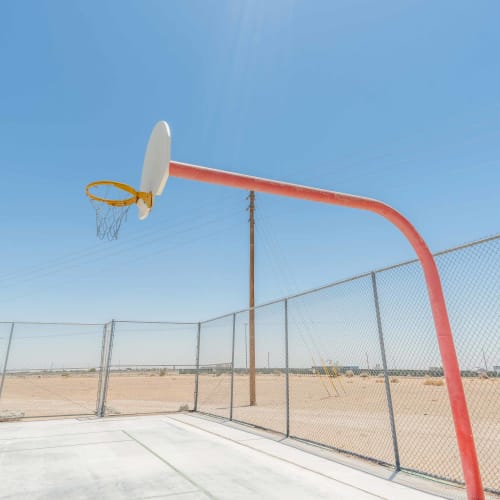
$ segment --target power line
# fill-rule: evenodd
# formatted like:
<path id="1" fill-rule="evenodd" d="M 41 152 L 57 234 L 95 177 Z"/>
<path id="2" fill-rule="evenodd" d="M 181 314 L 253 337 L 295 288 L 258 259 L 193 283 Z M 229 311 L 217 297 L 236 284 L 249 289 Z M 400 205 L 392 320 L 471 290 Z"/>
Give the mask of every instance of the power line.
<path id="1" fill-rule="evenodd" d="M 223 228 L 221 231 L 213 231 L 207 235 L 200 236 L 193 239 L 162 248 L 154 252 L 147 253 L 133 259 L 134 262 L 138 262 L 151 257 L 162 254 L 203 239 L 207 240 L 215 235 L 220 234 L 240 224 L 238 222 Z M 29 293 L 25 293 L 0 300 L 0 303 L 18 299 L 44 292 L 57 286 L 60 286 L 69 283 L 74 283 L 74 276 L 73 278 L 51 285 L 32 291 Z M 128 259 L 117 264 L 116 260 L 113 264 L 113 269 L 117 269 L 130 263 L 132 259 Z M 110 266 L 106 266 L 94 271 L 100 273 L 108 270 Z M 79 267 L 77 263 L 76 265 L 68 266 L 65 270 Z M 88 279 L 91 277 L 86 272 L 83 279 Z M 228 217 L 224 217 L 224 220 L 228 221 Z"/>
<path id="2" fill-rule="evenodd" d="M 55 269 L 63 265 L 74 261 L 78 262 L 84 257 L 105 255 L 122 248 L 134 248 L 141 245 L 145 242 L 150 242 L 159 239 L 161 233 L 168 232 L 173 229 L 179 227 L 185 227 L 187 223 L 195 219 L 199 220 L 199 217 L 190 215 L 183 217 L 170 226 L 165 227 L 159 226 L 150 227 L 137 233 L 133 236 L 123 240 L 119 240 L 110 245 L 104 247 L 100 245 L 96 246 L 88 247 L 77 252 L 71 252 L 44 263 L 18 270 L 11 271 L 0 276 L 2 280 L 13 278 L 17 281 L 20 277 L 33 275 L 47 270 L 53 268 Z M 204 215 L 214 212 L 220 212 L 220 204 L 217 202 L 208 204 L 204 204 L 198 207 Z M 207 205 L 213 207 L 212 210 L 207 209 Z M 146 239 L 147 236 L 152 236 L 152 238 Z"/>
<path id="3" fill-rule="evenodd" d="M 176 224 L 184 229 L 172 233 L 167 231 L 167 236 L 161 232 L 146 239 L 137 239 L 133 245 L 122 246 L 115 249 L 111 248 L 107 248 L 105 252 L 96 252 L 87 254 L 50 267 L 38 270 L 36 273 L 28 274 L 20 278 L 16 276 L 10 279 L 17 284 L 32 281 L 66 271 L 70 269 L 79 267 L 83 264 L 87 264 L 93 262 L 99 258 L 101 261 L 105 259 L 114 258 L 119 255 L 125 254 L 137 248 L 143 248 L 149 246 L 153 243 L 163 240 L 168 240 L 181 235 L 215 224 L 222 220 L 227 220 L 228 216 L 220 216 L 203 221 L 191 226 L 187 226 L 184 224 Z M 233 217 L 239 213 L 234 212 Z M 9 279 L 3 281 L 8 283 Z"/>

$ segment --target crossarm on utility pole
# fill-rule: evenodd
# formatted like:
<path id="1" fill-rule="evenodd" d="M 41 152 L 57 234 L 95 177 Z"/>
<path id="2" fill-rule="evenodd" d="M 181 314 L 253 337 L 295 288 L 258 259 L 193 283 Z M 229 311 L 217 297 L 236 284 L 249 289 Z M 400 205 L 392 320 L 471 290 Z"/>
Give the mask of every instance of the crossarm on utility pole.
<path id="1" fill-rule="evenodd" d="M 374 199 L 255 177 L 171 161 L 169 169 L 170 176 L 191 180 L 288 197 L 364 210 L 376 213 L 390 221 L 403 233 L 414 249 L 423 269 L 430 301 L 444 371 L 467 492 L 469 499 L 479 500 L 484 499 L 484 495 L 474 440 L 457 357 L 440 278 L 434 259 L 424 240 L 409 221 L 401 214 L 387 204 Z"/>

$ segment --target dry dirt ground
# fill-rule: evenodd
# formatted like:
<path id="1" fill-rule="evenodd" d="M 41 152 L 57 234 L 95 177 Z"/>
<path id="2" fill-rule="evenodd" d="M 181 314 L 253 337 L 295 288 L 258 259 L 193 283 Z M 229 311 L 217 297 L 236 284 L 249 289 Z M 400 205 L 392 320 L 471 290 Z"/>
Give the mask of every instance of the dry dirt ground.
<path id="1" fill-rule="evenodd" d="M 333 379 L 308 375 L 290 375 L 290 435 L 393 464 L 394 455 L 390 424 L 387 408 L 386 389 L 382 379 L 377 377 L 340 377 Z M 397 377 L 390 385 L 393 401 L 400 460 L 403 467 L 461 481 L 461 470 L 445 386 L 425 385 L 422 378 Z M 0 415 L 6 411 L 20 412 L 26 417 L 96 414 L 98 374 L 59 374 L 7 376 L 0 402 Z M 151 413 L 193 409 L 195 375 L 144 373 L 111 374 L 108 389 L 107 414 Z M 500 380 L 469 379 L 464 379 L 484 483 L 489 489 L 500 490 Z M 248 406 L 248 376 L 239 374 L 234 376 L 234 419 L 284 433 L 286 429 L 285 379 L 283 375 L 257 375 L 257 406 Z M 199 377 L 198 410 L 229 418 L 231 380 L 229 374 L 215 375 L 204 374 Z"/>

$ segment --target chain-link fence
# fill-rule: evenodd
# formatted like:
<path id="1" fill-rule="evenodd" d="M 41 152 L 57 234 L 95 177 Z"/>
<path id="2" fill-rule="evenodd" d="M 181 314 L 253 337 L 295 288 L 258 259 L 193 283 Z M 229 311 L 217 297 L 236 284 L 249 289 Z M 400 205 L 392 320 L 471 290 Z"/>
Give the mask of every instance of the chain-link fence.
<path id="1" fill-rule="evenodd" d="M 18 322 L 10 324 L 0 324 L 0 330 L 2 351 L 0 352 L 3 368 L 0 383 L 0 416 L 6 418 L 88 415 L 96 413 L 96 401 L 100 370 L 100 349 L 104 325 L 87 324 L 26 323 Z"/>
<path id="2" fill-rule="evenodd" d="M 198 371 L 196 409 L 197 411 L 211 414 L 226 418 L 230 418 L 231 399 L 232 361 L 233 315 L 230 315 L 202 323 L 200 329 L 198 357 L 199 361 Z"/>
<path id="3" fill-rule="evenodd" d="M 193 410 L 195 384 L 197 323 L 142 322 L 122 321 L 113 321 L 112 325 L 111 354 L 108 367 L 107 388 L 104 412 L 109 415 L 170 412 L 174 411 Z"/>
<path id="4" fill-rule="evenodd" d="M 257 426 L 390 466 L 460 483 L 463 479 L 443 371 L 424 280 L 418 261 L 411 261 L 305 292 L 255 308 L 255 405 L 250 400 L 250 312 L 246 310 L 199 323 L 113 321 L 106 324 L 0 323 L 0 419 L 76 415 L 115 415 L 193 410 Z M 462 372 L 484 484 L 488 491 L 500 493 L 500 259 L 500 235 L 436 254 Z"/>
<path id="5" fill-rule="evenodd" d="M 292 298 L 288 301 L 290 368 L 311 366 L 311 373 L 290 375 L 290 435 L 326 445 L 386 464 L 395 464 L 391 434 L 391 422 L 389 416 L 383 374 L 383 366 L 378 333 L 371 277 L 366 276 L 312 293 Z"/>
<path id="6" fill-rule="evenodd" d="M 329 285 L 255 308 L 256 405 L 250 405 L 249 341 L 250 327 L 249 310 L 226 316 L 225 346 L 218 348 L 221 337 L 209 341 L 211 359 L 219 352 L 226 361 L 232 359 L 234 369 L 227 376 L 224 409 L 211 410 L 210 405 L 220 400 L 207 398 L 203 411 L 264 428 L 393 467 L 459 483 L 463 482 L 459 455 L 439 351 L 424 278 L 418 261 L 411 261 Z M 500 289 L 500 235 L 435 254 L 442 279 L 471 417 L 484 485 L 488 491 L 500 493 Z M 230 333 L 234 317 L 234 338 Z"/>
<path id="7" fill-rule="evenodd" d="M 236 315 L 235 342 L 235 371 L 233 419 L 282 433 L 286 433 L 286 367 L 286 354 L 284 320 L 284 305 L 283 302 L 255 308 L 255 365 L 257 374 L 255 378 L 255 390 L 257 398 L 255 404 L 251 406 L 249 380 L 248 373 L 249 353 L 247 349 L 250 320 L 248 311 Z"/>
<path id="8" fill-rule="evenodd" d="M 402 467 L 458 482 L 462 482 L 462 473 L 446 388 L 423 276 L 419 264 L 412 262 L 376 273 L 389 371 L 400 383 L 392 385 L 392 392 L 398 441 Z M 499 237 L 438 254 L 436 259 L 441 275 L 475 438 L 480 466 L 485 485 L 491 490 L 500 491 L 500 391 L 500 239 Z"/>

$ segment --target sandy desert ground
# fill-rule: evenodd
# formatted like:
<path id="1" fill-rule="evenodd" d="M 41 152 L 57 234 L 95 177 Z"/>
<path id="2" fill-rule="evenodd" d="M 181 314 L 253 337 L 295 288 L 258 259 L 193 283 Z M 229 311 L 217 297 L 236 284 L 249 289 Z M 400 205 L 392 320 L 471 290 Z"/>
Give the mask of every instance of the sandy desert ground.
<path id="1" fill-rule="evenodd" d="M 380 377 L 341 377 L 333 379 L 308 375 L 290 375 L 290 435 L 389 463 L 395 462 L 384 382 Z M 397 377 L 391 384 L 400 460 L 403 467 L 461 481 L 461 470 L 445 386 L 424 385 L 423 378 Z M 96 410 L 98 374 L 53 374 L 13 375 L 7 376 L 0 405 L 0 412 L 20 412 L 26 417 L 44 417 L 66 415 L 93 415 Z M 188 375 L 128 372 L 111 374 L 108 389 L 107 414 L 121 414 L 164 412 L 193 409 L 195 376 Z M 469 379 L 464 380 L 484 482 L 489 489 L 500 490 L 500 384 L 498 379 Z M 234 419 L 283 433 L 286 429 L 285 375 L 257 375 L 257 406 L 248 406 L 248 376 L 240 374 L 234 376 Z M 231 377 L 227 374 L 204 374 L 199 377 L 198 410 L 229 418 Z"/>

